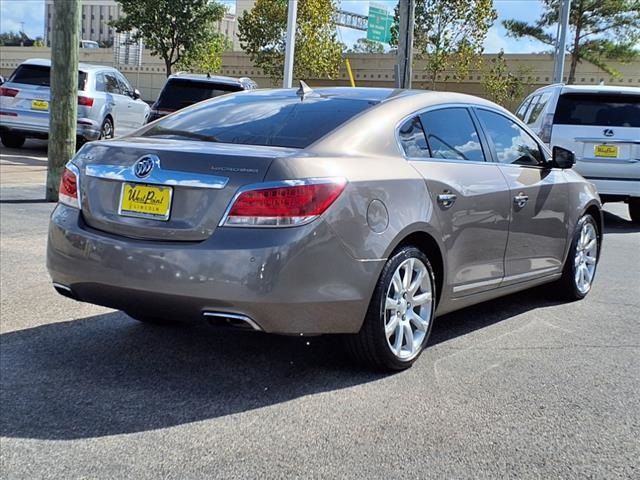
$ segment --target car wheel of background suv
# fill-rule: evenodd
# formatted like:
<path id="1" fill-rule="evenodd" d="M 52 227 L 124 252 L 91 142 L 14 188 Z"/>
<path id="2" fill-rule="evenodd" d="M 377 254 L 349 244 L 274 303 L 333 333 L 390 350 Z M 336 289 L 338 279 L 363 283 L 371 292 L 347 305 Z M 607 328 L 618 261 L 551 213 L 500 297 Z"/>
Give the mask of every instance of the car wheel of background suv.
<path id="1" fill-rule="evenodd" d="M 6 133 L 1 136 L 0 139 L 3 145 L 8 148 L 21 148 L 24 144 L 26 140 L 24 136 L 11 133 Z"/>
<path id="2" fill-rule="evenodd" d="M 114 133 L 113 122 L 109 117 L 106 117 L 102 124 L 100 134 L 99 140 L 108 139 L 110 139 L 114 137 Z"/>
<path id="3" fill-rule="evenodd" d="M 411 246 L 405 246 L 396 252 L 388 261 L 383 270 L 377 285 L 362 327 L 358 334 L 347 336 L 347 346 L 356 360 L 378 369 L 395 371 L 407 369 L 415 362 L 426 346 L 433 322 L 435 307 L 435 282 L 433 270 L 427 256 L 420 250 Z"/>

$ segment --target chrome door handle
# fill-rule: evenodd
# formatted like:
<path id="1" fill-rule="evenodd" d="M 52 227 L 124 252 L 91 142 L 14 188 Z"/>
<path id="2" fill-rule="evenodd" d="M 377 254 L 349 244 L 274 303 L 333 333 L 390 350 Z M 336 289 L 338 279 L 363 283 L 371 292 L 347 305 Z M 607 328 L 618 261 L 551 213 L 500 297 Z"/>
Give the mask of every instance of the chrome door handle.
<path id="1" fill-rule="evenodd" d="M 451 207 L 457 198 L 457 196 L 447 191 L 443 193 L 438 195 L 437 198 L 438 203 L 444 207 L 444 208 L 448 208 Z"/>
<path id="2" fill-rule="evenodd" d="M 513 200 L 515 205 L 519 208 L 523 208 L 525 206 L 528 201 L 529 197 L 525 194 L 522 192 L 515 196 Z"/>

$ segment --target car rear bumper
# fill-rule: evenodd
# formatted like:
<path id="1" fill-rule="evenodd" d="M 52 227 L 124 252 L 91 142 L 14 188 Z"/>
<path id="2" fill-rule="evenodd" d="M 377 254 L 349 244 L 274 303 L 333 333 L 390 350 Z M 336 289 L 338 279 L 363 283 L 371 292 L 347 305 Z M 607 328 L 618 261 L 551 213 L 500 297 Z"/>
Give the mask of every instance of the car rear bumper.
<path id="1" fill-rule="evenodd" d="M 325 222 L 317 221 L 303 227 L 276 229 L 220 228 L 208 239 L 202 242 L 163 242 L 138 240 L 115 236 L 92 229 L 85 224 L 78 210 L 59 204 L 52 214 L 48 236 L 47 265 L 53 282 L 69 288 L 71 296 L 79 300 L 149 316 L 166 316 L 186 321 L 203 321 L 205 313 L 226 313 L 250 318 L 259 329 L 272 333 L 295 334 L 352 333 L 360 329 L 373 289 L 385 260 L 359 261 L 350 256 Z"/>
<path id="2" fill-rule="evenodd" d="M 21 112 L 16 115 L 18 116 L 0 115 L 0 133 L 13 133 L 27 137 L 42 138 L 48 138 L 49 129 L 48 114 L 46 118 L 46 123 L 43 123 L 41 118 L 36 119 L 27 114 Z M 78 118 L 76 135 L 90 141 L 98 139 L 100 135 L 100 126 L 95 121 L 85 118 Z"/>
<path id="3" fill-rule="evenodd" d="M 585 177 L 585 179 L 595 185 L 600 196 L 625 197 L 640 197 L 640 179 L 621 179 L 611 178 L 589 177 Z"/>

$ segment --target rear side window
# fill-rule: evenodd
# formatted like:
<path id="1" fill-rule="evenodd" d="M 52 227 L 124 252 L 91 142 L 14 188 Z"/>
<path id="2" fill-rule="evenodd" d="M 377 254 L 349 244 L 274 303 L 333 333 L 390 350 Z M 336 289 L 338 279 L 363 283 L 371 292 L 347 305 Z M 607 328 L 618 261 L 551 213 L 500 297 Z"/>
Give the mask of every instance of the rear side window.
<path id="1" fill-rule="evenodd" d="M 485 161 L 479 137 L 468 110 L 464 108 L 448 108 L 426 112 L 419 116 L 427 136 L 427 141 L 433 158 L 475 161 Z"/>
<path id="2" fill-rule="evenodd" d="M 174 79 L 170 79 L 162 91 L 156 103 L 157 108 L 171 109 L 175 110 L 183 108 L 207 99 L 212 98 L 232 92 L 242 91 L 242 87 L 234 85 L 227 85 L 219 83 Z"/>
<path id="3" fill-rule="evenodd" d="M 10 82 L 33 85 L 50 87 L 50 66 L 22 64 L 17 68 L 9 79 Z M 78 90 L 84 90 L 86 82 L 87 74 L 84 72 L 80 71 L 78 77 Z"/>
<path id="4" fill-rule="evenodd" d="M 403 124 L 400 128 L 398 133 L 401 146 L 406 156 L 412 158 L 430 158 L 430 153 L 427 144 L 425 135 L 422 126 L 418 117 L 414 117 Z"/>
<path id="5" fill-rule="evenodd" d="M 532 100 L 532 97 L 529 97 L 521 104 L 516 113 L 516 115 L 519 119 L 524 120 L 525 114 Z"/>
<path id="6" fill-rule="evenodd" d="M 547 92 L 539 97 L 538 102 L 532 106 L 530 115 L 527 119 L 526 124 L 530 125 L 536 122 L 536 121 L 540 115 L 544 110 L 548 102 L 551 97 L 551 93 Z"/>
<path id="7" fill-rule="evenodd" d="M 504 116 L 494 112 L 478 108 L 477 113 L 479 118 L 483 125 L 486 132 L 493 142 L 499 162 L 507 164 L 514 164 L 528 166 L 540 166 L 543 162 L 539 145 L 527 132 L 514 122 Z"/>
<path id="8" fill-rule="evenodd" d="M 356 115 L 369 108 L 378 102 L 354 98 L 345 98 L 329 96 L 320 96 L 306 97 L 303 101 L 297 96 L 289 93 L 275 94 L 269 91 L 255 91 L 249 94 L 235 94 L 227 95 L 163 118 L 142 133 L 143 137 L 155 136 L 159 137 L 196 140 L 237 144 L 304 148 L 339 126 Z"/>
<path id="9" fill-rule="evenodd" d="M 627 127 L 640 127 L 640 95 L 608 94 L 585 94 L 567 93 L 560 96 L 554 118 L 554 124 L 575 125 Z"/>

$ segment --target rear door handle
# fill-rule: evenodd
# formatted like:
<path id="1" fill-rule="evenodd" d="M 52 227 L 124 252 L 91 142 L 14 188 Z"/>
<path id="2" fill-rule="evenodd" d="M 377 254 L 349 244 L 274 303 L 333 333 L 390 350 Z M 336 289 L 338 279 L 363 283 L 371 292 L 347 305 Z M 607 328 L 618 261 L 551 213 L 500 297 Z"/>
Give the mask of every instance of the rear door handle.
<path id="1" fill-rule="evenodd" d="M 522 192 L 519 193 L 519 194 L 515 196 L 513 200 L 515 205 L 519 208 L 523 208 L 526 204 L 527 203 L 529 198 L 528 195 L 527 195 Z"/>
<path id="2" fill-rule="evenodd" d="M 456 200 L 457 196 L 448 191 L 446 191 L 443 193 L 438 195 L 437 198 L 438 203 L 444 207 L 444 208 L 448 208 L 451 207 Z"/>

